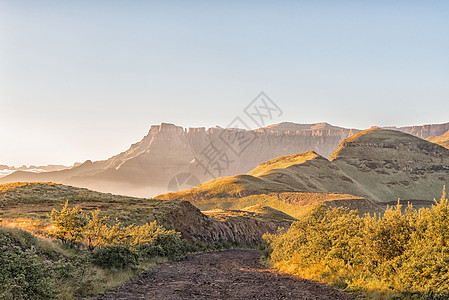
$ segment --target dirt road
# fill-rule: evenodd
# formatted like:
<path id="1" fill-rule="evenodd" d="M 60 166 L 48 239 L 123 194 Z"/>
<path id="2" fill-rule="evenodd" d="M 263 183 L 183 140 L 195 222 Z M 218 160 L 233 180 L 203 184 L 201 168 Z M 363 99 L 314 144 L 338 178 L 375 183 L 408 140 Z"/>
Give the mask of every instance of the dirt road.
<path id="1" fill-rule="evenodd" d="M 261 299 L 356 299 L 354 297 L 330 287 L 311 281 L 292 277 L 267 268 L 258 262 L 262 252 L 255 250 L 228 250 L 219 252 L 206 253 L 190 256 L 180 261 L 164 263 L 156 266 L 118 288 L 103 295 L 99 295 L 96 299 L 162 299 L 166 300 L 175 299 L 224 299 L 228 300 Z"/>

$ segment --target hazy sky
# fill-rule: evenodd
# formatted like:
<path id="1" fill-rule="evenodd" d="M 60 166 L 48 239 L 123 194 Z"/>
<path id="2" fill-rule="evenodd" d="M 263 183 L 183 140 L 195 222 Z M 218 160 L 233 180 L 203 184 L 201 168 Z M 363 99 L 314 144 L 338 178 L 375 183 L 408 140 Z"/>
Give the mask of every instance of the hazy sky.
<path id="1" fill-rule="evenodd" d="M 0 164 L 12 165 L 61 163 L 70 164 L 76 161 L 105 159 L 126 149 L 145 135 L 151 124 L 170 122 L 184 126 L 227 126 L 260 91 L 265 91 L 285 112 L 276 121 L 307 123 L 324 121 L 345 127 L 366 128 L 372 125 L 404 125 L 447 122 L 449 109 L 449 1 L 153 1 L 40 1 L 0 0 Z"/>

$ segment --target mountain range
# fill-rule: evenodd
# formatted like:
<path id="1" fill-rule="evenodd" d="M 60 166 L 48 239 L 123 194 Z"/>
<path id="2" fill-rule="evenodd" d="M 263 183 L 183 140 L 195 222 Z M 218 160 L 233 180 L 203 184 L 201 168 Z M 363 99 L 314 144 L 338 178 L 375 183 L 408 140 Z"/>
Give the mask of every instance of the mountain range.
<path id="1" fill-rule="evenodd" d="M 246 130 L 230 128 L 185 128 L 165 123 L 152 126 L 146 136 L 127 150 L 108 159 L 94 162 L 88 161 L 71 168 L 38 173 L 27 170 L 18 170 L 0 179 L 0 183 L 31 181 L 49 181 L 73 185 L 99 191 L 132 196 L 147 197 L 166 192 L 189 188 L 210 179 L 237 174 L 245 174 L 261 163 L 278 157 L 310 151 L 314 151 L 318 158 L 310 161 L 328 160 L 343 140 L 359 133 L 361 130 L 334 126 L 327 123 L 301 124 L 284 122 L 253 130 Z M 435 140 L 439 138 L 443 139 L 449 130 L 449 123 L 418 126 L 402 127 L 390 127 L 390 129 L 419 137 L 420 141 L 427 138 Z M 338 157 L 331 158 L 333 165 L 348 172 L 352 165 L 340 165 Z M 376 199 L 382 195 L 373 195 L 368 190 L 358 194 Z"/>
<path id="2" fill-rule="evenodd" d="M 47 172 L 63 170 L 72 168 L 73 166 L 55 165 L 37 166 L 32 165 L 30 166 L 22 165 L 21 167 L 17 167 L 4 165 L 0 165 L 0 177 L 8 175 L 13 173 L 17 171 L 25 171 L 35 173 Z M 77 162 L 74 166 L 77 166 Z"/>
<path id="3" fill-rule="evenodd" d="M 358 209 L 363 212 L 380 212 L 386 204 L 396 204 L 399 198 L 404 203 L 410 202 L 417 207 L 433 204 L 433 199 L 437 198 L 444 186 L 449 183 L 449 149 L 400 131 L 373 128 L 359 133 L 344 140 L 328 159 L 313 151 L 276 158 L 260 164 L 254 169 L 246 174 L 223 177 L 209 181 L 183 191 L 160 195 L 156 198 L 169 200 L 176 199 L 189 201 L 201 209 L 216 207 L 231 209 L 236 209 L 256 203 L 271 206 L 295 217 L 299 217 L 305 212 L 297 207 L 323 202 L 332 206 L 344 206 Z"/>

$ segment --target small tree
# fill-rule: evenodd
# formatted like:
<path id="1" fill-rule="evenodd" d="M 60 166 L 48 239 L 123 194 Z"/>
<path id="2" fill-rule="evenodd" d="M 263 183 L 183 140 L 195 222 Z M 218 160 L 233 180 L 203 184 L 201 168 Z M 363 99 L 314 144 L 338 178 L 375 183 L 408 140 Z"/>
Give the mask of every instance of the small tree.
<path id="1" fill-rule="evenodd" d="M 78 241 L 80 241 L 83 237 L 84 228 L 86 224 L 86 220 L 84 216 L 78 206 L 71 209 L 68 206 L 68 200 L 65 205 L 61 211 L 53 209 L 49 216 L 53 225 L 56 227 L 56 231 L 52 234 L 57 238 L 60 239 L 63 243 L 68 244 L 73 244 Z"/>
<path id="2" fill-rule="evenodd" d="M 86 216 L 86 224 L 84 228 L 84 240 L 89 249 L 92 250 L 97 247 L 101 247 L 103 245 L 108 243 L 107 238 L 109 231 L 109 227 L 107 223 L 110 219 L 106 216 L 99 218 L 100 210 L 95 211 L 91 212 L 90 216 Z"/>

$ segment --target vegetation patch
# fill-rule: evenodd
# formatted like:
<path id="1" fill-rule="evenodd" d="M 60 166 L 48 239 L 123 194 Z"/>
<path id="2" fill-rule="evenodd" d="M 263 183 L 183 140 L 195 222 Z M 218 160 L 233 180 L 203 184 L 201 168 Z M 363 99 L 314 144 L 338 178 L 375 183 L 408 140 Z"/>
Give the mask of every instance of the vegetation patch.
<path id="1" fill-rule="evenodd" d="M 196 208 L 184 201 L 167 201 L 118 196 L 58 184 L 44 183 L 19 183 L 0 185 L 0 265 L 0 299 L 73 299 L 98 294 L 117 286 L 157 263 L 179 258 L 191 253 L 218 250 L 231 247 L 231 244 L 220 240 L 213 243 L 201 241 L 192 242 L 185 239 L 166 221 L 175 218 L 177 222 L 190 221 L 178 219 L 174 216 L 189 218 L 194 217 L 208 219 Z"/>
<path id="2" fill-rule="evenodd" d="M 202 211 L 203 213 L 213 219 L 221 221 L 226 221 L 231 220 L 239 222 L 243 222 L 249 220 L 256 220 L 262 222 L 292 222 L 296 219 L 287 214 L 267 206 L 257 205 L 247 207 L 240 210 L 231 210 L 217 209 L 205 211 Z"/>
<path id="3" fill-rule="evenodd" d="M 289 273 L 331 284 L 351 291 L 360 292 L 372 297 L 383 297 L 390 298 L 395 296 L 406 297 L 447 299 L 449 295 L 449 203 L 444 190 L 441 200 L 431 207 L 417 210 L 410 205 L 402 213 L 400 203 L 395 207 L 389 207 L 382 217 L 366 215 L 362 217 L 355 211 L 344 208 L 328 208 L 322 205 L 317 206 L 305 217 L 293 223 L 288 231 L 264 236 L 268 245 L 266 253 L 276 268 Z"/>

